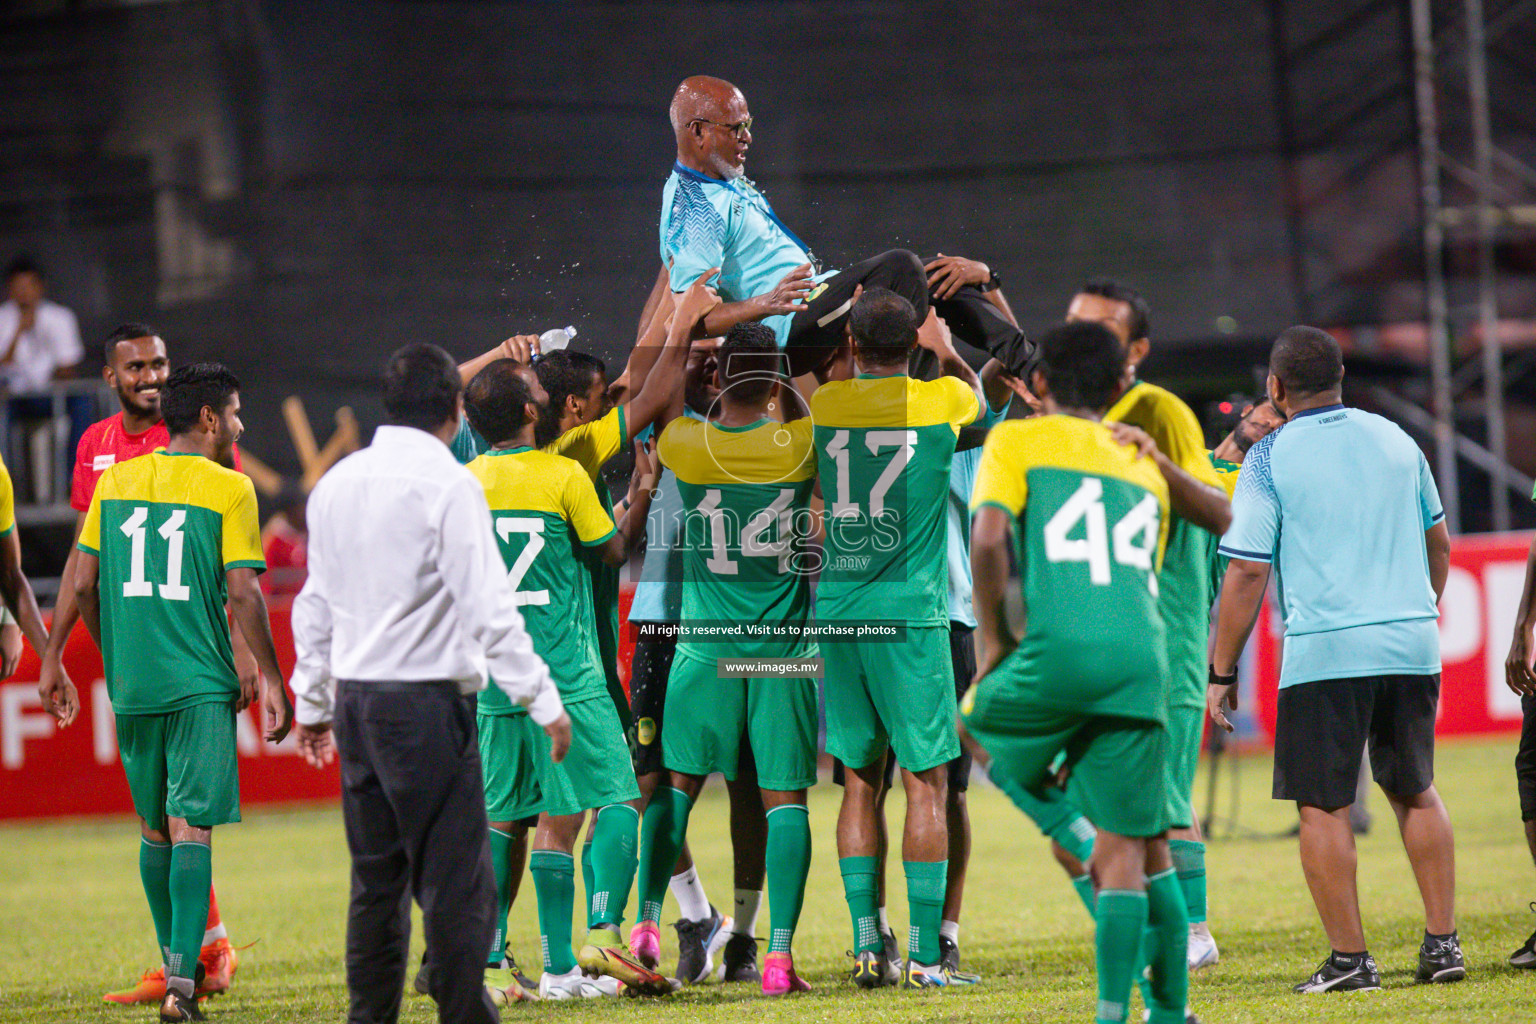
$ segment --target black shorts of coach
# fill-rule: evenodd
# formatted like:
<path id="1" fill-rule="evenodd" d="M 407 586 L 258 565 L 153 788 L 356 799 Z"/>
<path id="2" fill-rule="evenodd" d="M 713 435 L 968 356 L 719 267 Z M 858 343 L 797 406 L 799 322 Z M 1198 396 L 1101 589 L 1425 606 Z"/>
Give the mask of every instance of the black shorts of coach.
<path id="1" fill-rule="evenodd" d="M 1536 696 L 1524 696 L 1521 701 L 1523 716 L 1521 738 L 1515 761 L 1516 774 L 1522 821 L 1527 822 L 1536 820 Z"/>
<path id="2" fill-rule="evenodd" d="M 1407 797 L 1421 793 L 1433 784 L 1434 732 L 1440 684 L 1440 674 L 1426 675 L 1386 675 L 1314 681 L 1280 689 L 1277 706 L 1273 798 L 1328 809 L 1350 806 L 1355 800 L 1362 753 L 1368 742 L 1373 779 L 1389 794 Z"/>

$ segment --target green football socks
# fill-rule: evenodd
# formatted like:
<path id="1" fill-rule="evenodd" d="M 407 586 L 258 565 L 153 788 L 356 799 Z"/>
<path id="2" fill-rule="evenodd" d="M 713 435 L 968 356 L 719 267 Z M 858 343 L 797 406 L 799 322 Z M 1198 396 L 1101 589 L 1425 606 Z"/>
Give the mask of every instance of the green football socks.
<path id="1" fill-rule="evenodd" d="M 141 836 L 139 859 L 141 879 L 154 923 L 157 943 L 163 963 L 169 958 L 171 940 L 173 913 L 170 889 L 170 874 L 172 855 L 172 845 L 153 842 Z"/>
<path id="2" fill-rule="evenodd" d="M 530 870 L 535 886 L 544 970 L 557 974 L 566 974 L 575 968 L 576 962 L 572 947 L 572 918 L 575 897 L 574 860 L 571 855 L 552 850 L 534 850 L 530 856 Z"/>
<path id="3" fill-rule="evenodd" d="M 1096 910 L 1093 880 L 1090 874 L 1085 874 L 1072 877 L 1071 881 L 1074 889 L 1091 917 L 1095 916 Z"/>
<path id="4" fill-rule="evenodd" d="M 491 947 L 488 954 L 487 964 L 492 967 L 499 966 L 505 958 L 506 931 L 510 905 L 510 868 L 512 835 L 494 828 L 489 828 L 489 841 L 493 873 L 496 889 L 496 907 L 495 928 Z"/>
<path id="5" fill-rule="evenodd" d="M 1098 1004 L 1095 1018 L 1098 1024 L 1121 1024 L 1126 1018 L 1132 982 L 1140 962 L 1142 934 L 1148 919 L 1148 897 L 1146 892 L 1106 889 L 1098 893 L 1096 904 L 1096 952 L 1098 979 Z"/>
<path id="6" fill-rule="evenodd" d="M 910 927 L 908 951 L 908 959 L 924 966 L 933 966 L 939 963 L 939 940 L 948 864 L 947 859 L 933 862 L 903 862 L 908 894 Z"/>
<path id="7" fill-rule="evenodd" d="M 595 817 L 587 832 L 587 837 L 581 849 L 581 867 L 583 879 L 588 925 L 590 929 L 592 918 L 592 902 L 595 891 L 595 885 L 593 861 L 593 838 L 596 828 L 596 822 Z"/>
<path id="8" fill-rule="evenodd" d="M 634 882 L 637 864 L 639 814 L 636 809 L 626 804 L 611 804 L 599 809 L 592 831 L 592 866 L 593 884 L 589 913 L 589 929 L 600 927 L 618 928 Z M 670 863 L 666 869 L 670 873 Z"/>
<path id="9" fill-rule="evenodd" d="M 1187 963 L 1188 923 L 1183 893 L 1174 869 L 1170 868 L 1148 878 L 1147 900 L 1149 937 L 1146 960 L 1151 965 L 1150 979 L 1143 991 L 1150 1014 L 1149 1024 L 1184 1024 L 1188 994 L 1188 967 Z"/>
<path id="10" fill-rule="evenodd" d="M 852 922 L 855 946 L 855 953 L 882 950 L 883 944 L 877 921 L 878 899 L 878 858 L 872 856 L 840 857 L 839 865 Z"/>
<path id="11" fill-rule="evenodd" d="M 662 786 L 655 791 L 642 820 L 640 844 L 640 909 L 637 920 L 659 924 L 673 868 L 685 839 L 691 804 L 687 794 L 671 786 Z"/>
<path id="12" fill-rule="evenodd" d="M 767 812 L 766 877 L 770 906 L 770 932 L 768 954 L 789 953 L 803 905 L 811 858 L 811 838 L 807 807 L 801 803 L 777 806 Z"/>
<path id="13" fill-rule="evenodd" d="M 1000 769 L 992 778 L 1000 790 L 1040 828 L 1041 832 L 1058 843 L 1081 862 L 1086 863 L 1092 853 L 1096 830 L 1062 789 L 1052 784 L 1027 787 Z"/>
<path id="14" fill-rule="evenodd" d="M 1191 924 L 1204 923 L 1207 919 L 1207 893 L 1204 843 L 1186 840 L 1169 840 L 1169 848 L 1179 885 L 1182 890 L 1188 919 Z"/>
<path id="15" fill-rule="evenodd" d="M 201 842 L 178 842 L 171 847 L 168 886 L 172 911 L 169 950 L 165 966 L 168 987 L 174 979 L 184 979 L 189 985 L 195 977 L 202 938 L 207 922 L 211 884 L 211 848 Z"/>

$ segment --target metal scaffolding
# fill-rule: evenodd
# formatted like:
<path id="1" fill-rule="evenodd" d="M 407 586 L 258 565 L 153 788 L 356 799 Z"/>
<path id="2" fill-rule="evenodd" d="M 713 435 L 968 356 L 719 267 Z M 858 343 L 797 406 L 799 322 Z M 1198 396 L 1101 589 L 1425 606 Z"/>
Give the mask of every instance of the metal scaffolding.
<path id="1" fill-rule="evenodd" d="M 1495 143 L 1491 121 L 1488 53 L 1499 40 L 1512 33 L 1536 31 L 1536 0 L 1515 0 L 1501 4 L 1492 19 L 1486 18 L 1484 0 L 1410 0 L 1422 213 L 1422 234 L 1437 473 L 1450 529 L 1458 533 L 1461 525 L 1458 453 L 1489 473 L 1492 526 L 1496 531 L 1509 529 L 1512 494 L 1529 486 L 1529 479 L 1508 464 L 1504 400 L 1504 350 L 1500 333 L 1495 248 L 1502 232 L 1514 225 L 1536 221 L 1536 170 Z M 1474 288 L 1468 304 L 1453 306 L 1445 265 L 1447 240 L 1470 232 L 1475 248 Z M 1480 356 L 1455 367 L 1454 336 L 1458 326 L 1477 336 Z M 1485 445 L 1460 434 L 1463 421 L 1484 424 Z M 1442 175 L 1469 201 L 1464 205 L 1447 205 Z M 1465 401 L 1470 389 L 1481 385 L 1482 400 Z"/>

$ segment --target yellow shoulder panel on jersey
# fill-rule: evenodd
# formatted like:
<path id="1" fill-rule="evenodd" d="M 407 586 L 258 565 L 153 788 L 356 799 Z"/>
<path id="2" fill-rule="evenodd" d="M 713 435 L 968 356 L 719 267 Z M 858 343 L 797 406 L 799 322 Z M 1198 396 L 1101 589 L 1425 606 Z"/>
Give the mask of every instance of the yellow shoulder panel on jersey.
<path id="1" fill-rule="evenodd" d="M 1106 426 L 1074 416 L 1057 415 L 1007 421 L 994 427 L 987 437 L 970 505 L 973 510 L 983 504 L 998 504 L 1017 516 L 1027 501 L 1027 473 L 1035 468 L 1056 468 L 1126 481 L 1157 496 L 1166 518 L 1169 502 L 1167 485 L 1151 458 L 1137 459 L 1133 448 L 1116 444 Z"/>
<path id="2" fill-rule="evenodd" d="M 253 482 L 242 473 L 219 465 L 200 455 L 189 453 L 171 453 L 159 448 L 151 454 L 115 464 L 105 472 L 98 483 L 86 525 L 92 527 L 90 548 L 99 549 L 99 503 L 107 501 L 144 502 L 198 507 L 220 514 L 223 524 L 223 558 L 226 567 L 265 567 L 259 534 L 259 522 Z M 81 543 L 86 543 L 87 531 L 82 528 Z"/>
<path id="3" fill-rule="evenodd" d="M 223 514 L 238 501 L 242 491 L 254 488 L 249 478 L 199 455 L 188 453 L 171 453 L 159 448 L 151 454 L 115 464 L 102 477 L 97 490 L 103 492 L 103 500 L 141 501 L 196 506 Z"/>
<path id="4" fill-rule="evenodd" d="M 611 511 L 604 507 L 582 466 L 571 458 L 531 447 L 488 451 L 473 460 L 466 467 L 481 484 L 492 512 L 509 511 L 542 513 L 561 518 L 571 524 L 581 542 L 589 546 L 606 540 L 615 531 Z"/>
<path id="5" fill-rule="evenodd" d="M 574 459 L 594 481 L 598 476 L 604 464 L 618 454 L 626 440 L 625 406 L 619 405 L 600 418 L 567 431 L 546 447 L 544 451 Z"/>
<path id="6" fill-rule="evenodd" d="M 7 535 L 15 528 L 14 491 L 12 479 L 4 463 L 0 460 L 0 537 Z"/>
<path id="7" fill-rule="evenodd" d="M 1016 517 L 1022 512 L 1028 500 L 1028 475 L 1031 470 L 1051 468 L 1121 480 L 1145 490 L 1157 497 L 1160 509 L 1160 531 L 1157 565 L 1160 569 L 1168 535 L 1170 503 L 1168 486 L 1151 458 L 1137 459 L 1134 448 L 1116 444 L 1106 425 L 1066 414 L 1006 421 L 994 427 L 988 435 L 978 469 L 970 506 L 973 512 L 984 505 L 997 505 Z"/>
<path id="8" fill-rule="evenodd" d="M 811 419 L 819 426 L 841 428 L 914 427 L 948 424 L 955 430 L 976 420 L 980 413 L 980 402 L 970 387 L 957 378 L 945 376 L 932 381 L 923 381 L 901 375 L 885 377 L 862 376 L 849 380 L 829 382 L 816 389 L 810 400 Z"/>
<path id="9" fill-rule="evenodd" d="M 1198 419 L 1188 405 L 1170 391 L 1147 382 L 1139 382 L 1131 387 L 1105 414 L 1104 422 L 1123 422 L 1140 428 L 1151 436 L 1162 453 L 1172 462 L 1202 482 L 1215 486 L 1221 483 L 1207 456 L 1203 434 Z"/>
<path id="10" fill-rule="evenodd" d="M 1218 459 L 1213 452 L 1208 452 L 1208 456 L 1215 472 L 1229 499 L 1233 499 L 1241 465 L 1228 462 Z"/>
<path id="11" fill-rule="evenodd" d="M 728 428 L 700 420 L 680 418 L 668 425 L 657 443 L 658 458 L 683 482 L 702 486 L 737 483 L 762 483 L 799 482 L 814 477 L 816 470 L 812 419 L 804 418 L 785 424 L 770 420 L 742 428 Z"/>
<path id="12" fill-rule="evenodd" d="M 465 466 L 479 481 L 485 492 L 488 505 L 493 512 L 509 510 L 542 512 L 564 516 L 562 496 L 570 473 L 582 473 L 584 468 L 572 458 L 553 453 L 548 449 L 514 448 L 489 451 L 475 458 Z"/>

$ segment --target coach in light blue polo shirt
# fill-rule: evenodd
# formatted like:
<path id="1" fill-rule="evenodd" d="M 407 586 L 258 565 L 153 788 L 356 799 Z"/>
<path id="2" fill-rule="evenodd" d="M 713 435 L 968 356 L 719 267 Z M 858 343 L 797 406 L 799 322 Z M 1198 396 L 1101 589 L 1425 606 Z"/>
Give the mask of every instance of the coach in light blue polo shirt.
<path id="1" fill-rule="evenodd" d="M 1343 363 L 1334 338 L 1312 327 L 1292 327 L 1280 335 L 1270 355 L 1269 394 L 1289 422 L 1252 447 L 1238 477 L 1231 524 L 1219 552 L 1230 560 L 1221 595 L 1208 698 L 1213 719 L 1230 729 L 1224 713 L 1236 704 L 1235 667 L 1274 569 L 1285 630 L 1275 740 L 1274 797 L 1299 804 L 1302 866 L 1333 952 L 1297 992 L 1326 992 L 1380 988 L 1379 970 L 1367 950 L 1356 893 L 1354 837 L 1348 821 L 1363 749 L 1369 741 L 1373 775 L 1395 810 L 1425 906 L 1426 929 L 1415 977 L 1421 982 L 1459 981 L 1467 973 L 1454 927 L 1454 842 L 1448 815 L 1433 785 L 1434 730 L 1440 678 L 1437 605 L 1449 569 L 1449 539 L 1435 482 L 1419 447 L 1392 421 L 1342 405 Z"/>

